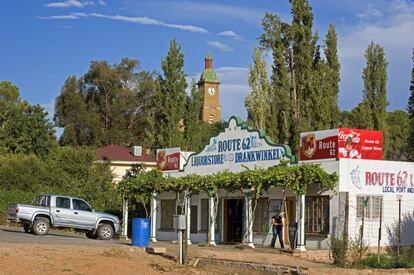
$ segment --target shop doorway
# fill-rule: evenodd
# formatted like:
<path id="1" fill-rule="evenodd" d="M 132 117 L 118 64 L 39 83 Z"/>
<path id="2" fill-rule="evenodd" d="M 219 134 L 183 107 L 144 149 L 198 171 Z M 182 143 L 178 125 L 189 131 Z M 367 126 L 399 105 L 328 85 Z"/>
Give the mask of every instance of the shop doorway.
<path id="1" fill-rule="evenodd" d="M 237 242 L 241 242 L 243 235 L 243 199 L 225 199 L 224 226 L 224 242 L 230 243 Z"/>
<path id="2" fill-rule="evenodd" d="M 286 199 L 285 204 L 286 202 L 285 209 L 286 209 L 285 214 L 284 233 L 284 239 L 287 245 L 289 243 L 288 234 L 288 225 L 291 224 L 296 223 L 296 197 L 286 197 Z"/>

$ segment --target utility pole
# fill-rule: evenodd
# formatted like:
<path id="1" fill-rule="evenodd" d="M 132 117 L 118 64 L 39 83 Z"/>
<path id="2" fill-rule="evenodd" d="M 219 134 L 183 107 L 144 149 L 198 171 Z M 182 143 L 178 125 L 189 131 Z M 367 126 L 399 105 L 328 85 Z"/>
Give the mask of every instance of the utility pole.
<path id="1" fill-rule="evenodd" d="M 378 233 L 378 243 L 377 256 L 377 260 L 379 264 L 380 261 L 380 255 L 379 257 L 380 249 L 381 236 L 382 226 L 382 216 L 383 202 L 381 197 L 380 214 L 379 226 Z"/>
<path id="2" fill-rule="evenodd" d="M 402 197 L 403 196 L 399 195 L 397 196 L 399 205 L 398 216 L 398 237 L 397 252 L 397 256 L 401 255 L 400 254 L 401 238 L 401 201 Z"/>

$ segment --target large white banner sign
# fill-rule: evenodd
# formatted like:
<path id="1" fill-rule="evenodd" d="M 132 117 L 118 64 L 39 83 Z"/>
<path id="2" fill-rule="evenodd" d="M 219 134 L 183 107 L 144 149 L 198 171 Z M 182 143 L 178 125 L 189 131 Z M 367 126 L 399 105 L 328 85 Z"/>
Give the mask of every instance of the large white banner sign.
<path id="1" fill-rule="evenodd" d="M 211 174 L 227 169 L 234 172 L 239 172 L 248 168 L 260 167 L 265 168 L 276 165 L 283 159 L 288 160 L 292 159 L 291 151 L 288 145 L 279 145 L 273 144 L 269 137 L 265 135 L 264 131 L 249 128 L 246 124 L 241 122 L 240 118 L 233 117 L 228 121 L 228 126 L 225 130 L 217 136 L 210 139 L 210 143 L 206 146 L 202 152 L 190 156 L 184 168 L 184 174 L 198 174 L 202 175 Z"/>

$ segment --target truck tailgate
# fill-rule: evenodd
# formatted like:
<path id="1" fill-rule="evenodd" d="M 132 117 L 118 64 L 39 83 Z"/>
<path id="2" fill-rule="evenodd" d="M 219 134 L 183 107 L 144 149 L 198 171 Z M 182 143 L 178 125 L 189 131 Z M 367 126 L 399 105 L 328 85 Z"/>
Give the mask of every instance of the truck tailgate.
<path id="1" fill-rule="evenodd" d="M 7 217 L 10 218 L 16 218 L 16 209 L 18 205 L 16 204 L 12 204 L 8 205 Z"/>

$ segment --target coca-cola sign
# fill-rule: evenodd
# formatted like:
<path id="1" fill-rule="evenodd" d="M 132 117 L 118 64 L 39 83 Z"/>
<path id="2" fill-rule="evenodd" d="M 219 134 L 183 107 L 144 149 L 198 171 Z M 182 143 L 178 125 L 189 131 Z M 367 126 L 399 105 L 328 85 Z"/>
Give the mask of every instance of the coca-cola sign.
<path id="1" fill-rule="evenodd" d="M 330 130 L 302 133 L 300 141 L 301 145 L 300 160 L 311 160 L 337 158 L 366 159 L 382 159 L 382 132 L 377 131 L 343 128 Z"/>

